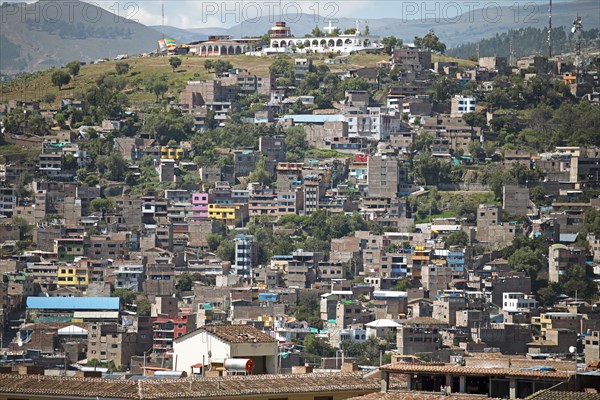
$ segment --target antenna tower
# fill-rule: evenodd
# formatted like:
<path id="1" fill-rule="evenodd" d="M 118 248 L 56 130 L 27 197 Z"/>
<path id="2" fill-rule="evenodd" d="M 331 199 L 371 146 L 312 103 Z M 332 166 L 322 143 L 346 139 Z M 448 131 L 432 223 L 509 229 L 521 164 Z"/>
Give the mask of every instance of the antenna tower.
<path id="1" fill-rule="evenodd" d="M 575 60 L 577 75 L 580 78 L 583 71 L 583 61 L 581 53 L 582 26 L 582 17 L 577 16 L 574 20 L 573 25 L 571 32 L 573 33 L 575 40 L 576 47 L 575 50 Z"/>

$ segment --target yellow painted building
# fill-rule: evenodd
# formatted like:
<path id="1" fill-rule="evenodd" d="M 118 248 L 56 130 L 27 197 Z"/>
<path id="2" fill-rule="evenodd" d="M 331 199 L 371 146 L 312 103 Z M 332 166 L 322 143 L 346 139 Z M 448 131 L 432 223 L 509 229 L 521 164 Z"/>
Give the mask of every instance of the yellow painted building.
<path id="1" fill-rule="evenodd" d="M 166 146 L 162 146 L 161 149 L 161 159 L 169 159 L 178 160 L 183 159 L 184 155 L 184 150 L 181 148 L 172 147 Z"/>
<path id="2" fill-rule="evenodd" d="M 68 266 L 59 266 L 57 273 L 57 280 L 59 285 L 64 286 L 87 286 L 89 283 L 89 271 L 87 268 L 77 267 L 70 265 Z"/>
<path id="3" fill-rule="evenodd" d="M 208 218 L 223 222 L 230 227 L 234 227 L 243 222 L 248 216 L 248 209 L 246 204 L 208 204 Z"/>

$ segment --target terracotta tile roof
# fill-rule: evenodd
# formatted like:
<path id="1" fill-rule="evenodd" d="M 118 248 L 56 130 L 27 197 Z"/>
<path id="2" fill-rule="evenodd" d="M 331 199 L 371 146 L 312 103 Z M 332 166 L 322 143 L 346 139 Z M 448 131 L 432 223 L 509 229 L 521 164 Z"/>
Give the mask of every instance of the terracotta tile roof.
<path id="1" fill-rule="evenodd" d="M 141 380 L 58 377 L 25 375 L 0 374 L 0 398 L 4 395 L 37 395 L 55 398 L 59 397 L 108 398 L 135 399 L 194 398 L 208 398 L 228 396 L 247 396 L 267 394 L 282 394 L 361 391 L 365 393 L 380 390 L 380 380 L 376 377 L 365 378 L 362 373 L 335 373 L 331 374 L 266 375 L 236 376 L 215 378 L 195 379 L 186 378 L 181 379 Z"/>
<path id="2" fill-rule="evenodd" d="M 386 393 L 373 393 L 348 399 L 346 400 L 476 400 L 478 399 L 493 400 L 492 398 L 488 398 L 487 395 L 462 394 L 445 396 L 439 393 L 423 392 L 395 391 L 391 391 Z"/>
<path id="3" fill-rule="evenodd" d="M 600 400 L 600 393 L 569 392 L 563 391 L 557 391 L 545 390 L 534 394 L 527 399 L 532 400 Z"/>
<path id="4" fill-rule="evenodd" d="M 18 394 L 37 395 L 55 397 L 63 396 L 100 397 L 136 399 L 138 392 L 138 386 L 135 381 L 102 379 L 96 378 L 74 378 L 27 375 L 0 374 L 0 394 Z"/>
<path id="5" fill-rule="evenodd" d="M 555 371 L 549 372 L 508 368 L 491 368 L 469 367 L 447 365 L 417 364 L 396 363 L 394 364 L 388 364 L 382 367 L 383 370 L 391 372 L 420 373 L 445 374 L 462 375 L 493 376 L 503 376 L 541 378 L 547 378 L 566 379 L 573 375 L 573 372 L 565 371 Z"/>
<path id="6" fill-rule="evenodd" d="M 254 343 L 259 342 L 264 343 L 273 342 L 277 342 L 277 340 L 252 326 L 248 325 L 208 325 L 201 328 L 229 343 Z"/>

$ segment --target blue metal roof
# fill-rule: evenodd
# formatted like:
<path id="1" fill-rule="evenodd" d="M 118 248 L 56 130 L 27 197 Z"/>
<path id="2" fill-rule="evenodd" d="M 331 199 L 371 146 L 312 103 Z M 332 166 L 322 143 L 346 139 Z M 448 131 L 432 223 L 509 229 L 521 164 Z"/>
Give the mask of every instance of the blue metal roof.
<path id="1" fill-rule="evenodd" d="M 28 297 L 26 302 L 27 308 L 36 309 L 51 309 L 74 310 L 119 310 L 119 297 Z"/>
<path id="2" fill-rule="evenodd" d="M 573 243 L 577 241 L 578 233 L 560 233 L 560 237 L 559 240 L 560 242 Z"/>

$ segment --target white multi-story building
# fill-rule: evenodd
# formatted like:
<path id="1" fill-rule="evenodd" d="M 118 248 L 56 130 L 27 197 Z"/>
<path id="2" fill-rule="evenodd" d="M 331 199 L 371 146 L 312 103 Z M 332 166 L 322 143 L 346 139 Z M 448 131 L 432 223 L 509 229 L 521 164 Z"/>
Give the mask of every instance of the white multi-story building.
<path id="1" fill-rule="evenodd" d="M 0 215 L 3 215 L 7 217 L 11 217 L 13 213 L 13 208 L 16 206 L 17 202 L 16 190 L 11 187 L 2 187 L 0 190 Z"/>
<path id="2" fill-rule="evenodd" d="M 344 117 L 348 125 L 348 136 L 364 138 L 379 141 L 389 139 L 390 133 L 401 131 L 401 121 L 398 115 L 389 114 L 383 107 L 367 107 L 366 111 L 361 108 L 348 107 L 344 112 Z"/>
<path id="3" fill-rule="evenodd" d="M 514 312 L 527 311 L 531 309 L 536 308 L 538 303 L 532 295 L 528 295 L 520 292 L 503 292 L 502 309 L 505 311 L 510 312 Z"/>
<path id="4" fill-rule="evenodd" d="M 293 322 L 288 322 L 282 319 L 277 319 L 274 324 L 273 336 L 280 342 L 290 342 L 295 339 L 303 340 L 307 335 L 311 333 L 311 329 L 307 322 L 303 321 Z"/>
<path id="5" fill-rule="evenodd" d="M 474 97 L 470 96 L 455 95 L 451 100 L 451 116 L 456 117 L 466 113 L 476 112 L 476 100 Z"/>
<path id="6" fill-rule="evenodd" d="M 258 261 L 257 246 L 253 235 L 237 235 L 235 238 L 235 270 L 238 275 L 249 275 L 251 268 L 256 266 Z"/>
<path id="7" fill-rule="evenodd" d="M 256 54 L 283 53 L 326 53 L 333 52 L 341 54 L 349 54 L 353 52 L 369 50 L 375 50 L 383 48 L 380 36 L 365 34 L 361 32 L 358 19 L 356 23 L 355 33 L 351 34 L 340 34 L 336 36 L 310 37 L 299 38 L 292 36 L 290 28 L 286 26 L 285 22 L 278 21 L 275 26 L 270 29 L 270 42 L 269 46 Z M 325 32 L 333 33 L 338 31 L 337 27 L 333 26 L 330 20 L 329 25 L 324 28 Z"/>
<path id="8" fill-rule="evenodd" d="M 117 270 L 114 271 L 115 278 L 115 289 L 124 289 L 131 290 L 135 292 L 139 291 L 141 287 L 141 283 L 144 272 L 144 266 L 141 264 L 126 264 L 124 265 L 120 265 Z"/>

